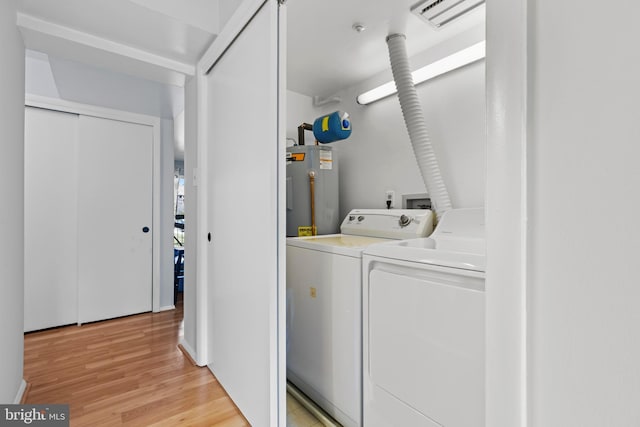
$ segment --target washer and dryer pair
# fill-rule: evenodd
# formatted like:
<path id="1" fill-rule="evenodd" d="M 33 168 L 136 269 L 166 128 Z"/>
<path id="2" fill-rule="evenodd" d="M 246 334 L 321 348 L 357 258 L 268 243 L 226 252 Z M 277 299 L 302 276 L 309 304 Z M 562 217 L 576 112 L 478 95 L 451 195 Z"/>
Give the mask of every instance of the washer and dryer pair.
<path id="1" fill-rule="evenodd" d="M 354 210 L 348 214 L 340 227 L 343 234 L 287 239 L 287 379 L 344 426 L 482 426 L 484 418 L 484 231 L 482 209 L 460 209 L 447 212 L 430 238 L 415 238 L 431 235 L 434 214 L 427 210 Z"/>
<path id="2" fill-rule="evenodd" d="M 362 426 L 362 251 L 372 244 L 429 235 L 433 228 L 433 213 L 428 210 L 369 210 L 352 210 L 345 218 L 340 228 L 342 234 L 292 238 L 287 239 L 287 379 L 341 424 L 346 427 Z"/>

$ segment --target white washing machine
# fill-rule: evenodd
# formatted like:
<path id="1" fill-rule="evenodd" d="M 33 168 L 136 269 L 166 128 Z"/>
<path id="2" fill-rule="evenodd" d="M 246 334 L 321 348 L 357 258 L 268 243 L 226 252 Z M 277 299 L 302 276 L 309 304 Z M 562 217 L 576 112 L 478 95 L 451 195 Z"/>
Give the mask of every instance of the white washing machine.
<path id="1" fill-rule="evenodd" d="M 343 221 L 340 234 L 287 239 L 287 379 L 342 425 L 348 427 L 362 425 L 362 306 L 362 251 L 369 245 L 395 239 L 403 239 L 429 235 L 433 227 L 433 213 L 428 210 L 352 210 Z"/>
<path id="2" fill-rule="evenodd" d="M 484 427 L 485 401 L 484 397 L 485 247 L 483 209 L 455 209 L 445 213 L 431 237 L 370 245 L 363 252 L 363 419 L 365 427 L 400 426 L 425 427 Z"/>

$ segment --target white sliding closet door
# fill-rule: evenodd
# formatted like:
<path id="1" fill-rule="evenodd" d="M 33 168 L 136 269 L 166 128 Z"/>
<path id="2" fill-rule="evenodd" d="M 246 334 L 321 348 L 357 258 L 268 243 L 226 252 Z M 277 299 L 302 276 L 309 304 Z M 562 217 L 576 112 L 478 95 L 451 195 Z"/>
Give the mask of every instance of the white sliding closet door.
<path id="1" fill-rule="evenodd" d="M 29 331 L 77 323 L 77 283 L 76 184 L 76 152 L 78 115 L 37 108 L 27 107 L 25 111 L 25 239 L 24 289 L 25 297 L 24 331 Z"/>
<path id="2" fill-rule="evenodd" d="M 279 369 L 278 332 L 278 311 L 279 285 L 283 283 L 283 271 L 279 271 L 279 255 L 283 256 L 283 211 L 281 205 L 284 162 L 284 149 L 278 126 L 279 90 L 279 11 L 278 1 L 272 0 L 266 2 L 214 65 L 207 77 L 208 104 L 207 157 L 207 219 L 211 240 L 208 251 L 208 311 L 208 349 L 209 367 L 251 424 L 257 427 L 278 425 Z"/>
<path id="3" fill-rule="evenodd" d="M 79 124 L 78 164 L 78 275 L 79 297 L 79 322 L 84 323 L 152 310 L 152 213 L 153 129 L 149 126 L 80 115 Z"/>

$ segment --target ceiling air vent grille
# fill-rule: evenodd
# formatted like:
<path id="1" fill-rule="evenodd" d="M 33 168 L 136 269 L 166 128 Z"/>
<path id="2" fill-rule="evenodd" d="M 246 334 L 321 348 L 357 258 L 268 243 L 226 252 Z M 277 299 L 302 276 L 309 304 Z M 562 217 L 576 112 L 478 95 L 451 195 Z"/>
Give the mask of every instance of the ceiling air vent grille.
<path id="1" fill-rule="evenodd" d="M 439 28 L 483 4 L 486 0 L 427 0 L 419 3 L 411 8 L 411 12 Z"/>

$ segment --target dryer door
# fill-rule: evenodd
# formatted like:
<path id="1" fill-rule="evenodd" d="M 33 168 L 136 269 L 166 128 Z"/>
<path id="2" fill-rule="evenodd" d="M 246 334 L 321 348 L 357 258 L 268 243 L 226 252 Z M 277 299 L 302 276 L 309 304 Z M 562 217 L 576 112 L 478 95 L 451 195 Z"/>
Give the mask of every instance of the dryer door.
<path id="1" fill-rule="evenodd" d="M 484 425 L 484 291 L 484 280 L 476 274 L 457 275 L 454 270 L 435 267 L 431 270 L 409 267 L 406 262 L 402 267 L 376 262 L 368 274 L 364 298 L 365 308 L 365 339 L 364 348 L 365 362 L 364 413 L 366 426 L 389 426 L 402 421 L 402 425 L 476 427 Z"/>

